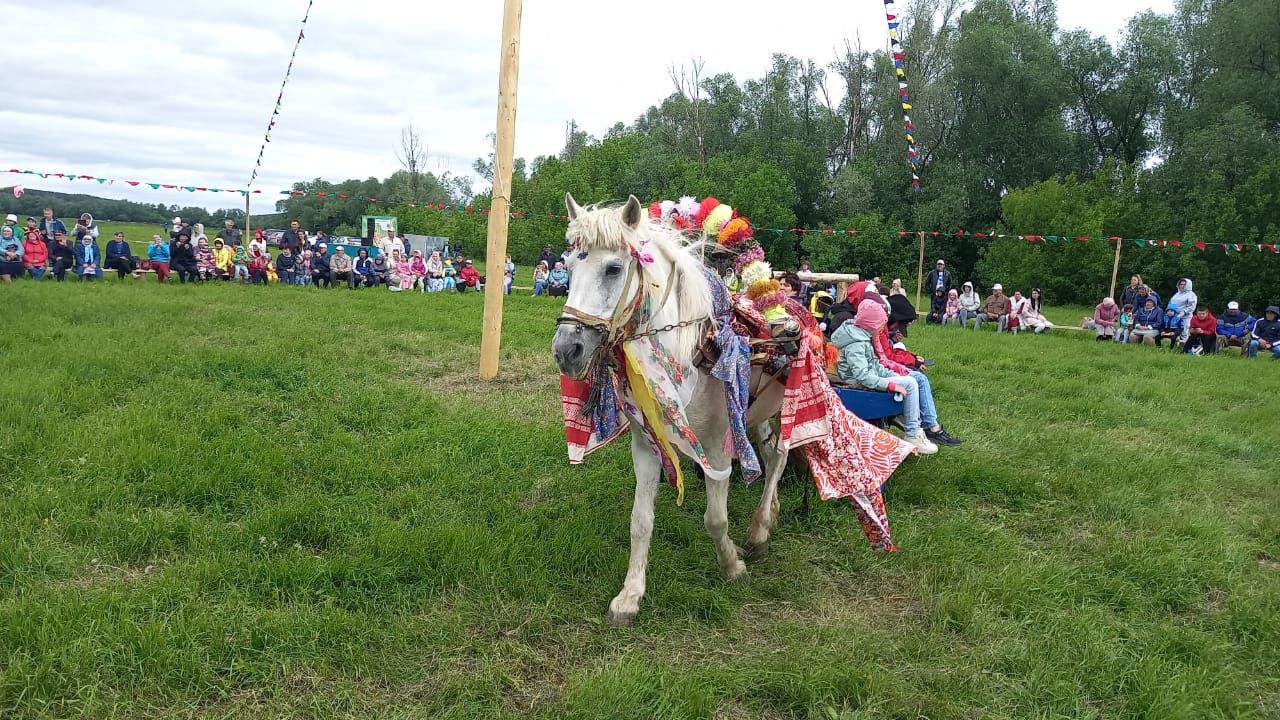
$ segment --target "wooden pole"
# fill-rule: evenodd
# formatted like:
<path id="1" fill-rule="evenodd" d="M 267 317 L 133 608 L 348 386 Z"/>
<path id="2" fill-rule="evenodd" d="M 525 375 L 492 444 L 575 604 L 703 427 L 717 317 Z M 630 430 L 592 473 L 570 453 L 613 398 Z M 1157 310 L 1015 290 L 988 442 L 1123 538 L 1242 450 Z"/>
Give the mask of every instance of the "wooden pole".
<path id="1" fill-rule="evenodd" d="M 250 193 L 246 192 L 245 197 L 245 215 L 246 219 L 244 232 L 242 236 L 242 243 L 247 252 L 248 244 L 252 239 L 251 230 L 250 195 Z"/>
<path id="2" fill-rule="evenodd" d="M 917 278 L 917 291 L 915 301 L 916 309 L 920 308 L 922 288 L 923 286 L 923 273 L 925 246 L 925 231 L 918 231 L 919 245 L 919 254 Z"/>
<path id="3" fill-rule="evenodd" d="M 510 211 L 510 187 L 513 163 L 519 60 L 519 49 L 522 0 L 505 0 L 503 21 L 492 197 L 487 230 L 486 285 L 481 348 L 480 376 L 481 380 L 492 380 L 498 376 L 503 311 L 505 259 Z"/>
<path id="4" fill-rule="evenodd" d="M 1122 240 L 1118 237 L 1114 238 L 1116 245 L 1109 295 L 1110 297 L 1115 298 L 1115 291 L 1117 280 L 1119 263 L 1120 261 Z"/>

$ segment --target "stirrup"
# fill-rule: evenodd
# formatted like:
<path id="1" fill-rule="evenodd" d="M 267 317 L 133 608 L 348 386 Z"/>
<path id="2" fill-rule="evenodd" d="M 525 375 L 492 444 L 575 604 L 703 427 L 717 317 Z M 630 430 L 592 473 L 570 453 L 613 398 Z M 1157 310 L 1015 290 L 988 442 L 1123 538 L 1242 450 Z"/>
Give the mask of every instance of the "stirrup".
<path id="1" fill-rule="evenodd" d="M 801 337 L 801 326 L 795 319 L 788 317 L 783 320 L 768 324 L 768 332 L 772 339 L 776 343 L 783 354 L 790 356 L 798 354 L 799 350 L 799 341 Z"/>

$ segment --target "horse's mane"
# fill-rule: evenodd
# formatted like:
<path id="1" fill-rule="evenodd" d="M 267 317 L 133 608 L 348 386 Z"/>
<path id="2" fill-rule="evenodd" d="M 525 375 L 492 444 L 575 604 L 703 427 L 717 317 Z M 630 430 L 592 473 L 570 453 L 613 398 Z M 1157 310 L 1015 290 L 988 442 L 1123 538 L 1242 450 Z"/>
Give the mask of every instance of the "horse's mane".
<path id="1" fill-rule="evenodd" d="M 600 206 L 590 204 L 569 223 L 566 238 L 570 244 L 588 250 L 595 248 L 626 252 L 632 247 L 665 259 L 674 270 L 666 281 L 673 283 L 666 303 L 676 302 L 679 321 L 712 317 L 712 297 L 698 252 L 702 246 L 701 242 L 687 239 L 679 230 L 652 220 L 645 213 L 635 229 L 623 222 L 621 205 Z M 704 332 L 699 322 L 679 329 L 674 347 L 667 348 L 678 360 L 690 360 L 701 341 Z M 660 285 L 647 288 L 652 296 L 661 298 L 667 290 Z M 645 277 L 648 283 L 660 282 L 663 278 Z"/>

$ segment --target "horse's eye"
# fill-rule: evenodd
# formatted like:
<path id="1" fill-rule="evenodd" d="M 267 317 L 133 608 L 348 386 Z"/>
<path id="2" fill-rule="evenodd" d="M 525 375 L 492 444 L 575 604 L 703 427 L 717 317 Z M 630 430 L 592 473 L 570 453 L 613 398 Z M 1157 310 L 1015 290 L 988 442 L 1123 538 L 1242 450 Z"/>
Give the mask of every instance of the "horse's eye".
<path id="1" fill-rule="evenodd" d="M 622 273 L 622 266 L 614 264 L 606 266 L 605 273 L 606 277 L 615 277 Z"/>

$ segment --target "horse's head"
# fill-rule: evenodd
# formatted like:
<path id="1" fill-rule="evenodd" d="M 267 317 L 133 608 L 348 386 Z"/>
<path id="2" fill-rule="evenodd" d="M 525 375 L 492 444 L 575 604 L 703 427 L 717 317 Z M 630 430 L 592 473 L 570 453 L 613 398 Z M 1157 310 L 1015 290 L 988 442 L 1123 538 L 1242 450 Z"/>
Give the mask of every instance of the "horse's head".
<path id="1" fill-rule="evenodd" d="M 641 285 L 637 256 L 651 257 L 640 253 L 642 224 L 648 224 L 638 200 L 633 195 L 620 207 L 580 207 L 570 194 L 566 194 L 566 206 L 570 221 L 566 234 L 569 250 L 566 269 L 571 277 L 567 301 L 552 344 L 553 354 L 561 373 L 572 378 L 584 378 L 597 356 L 615 341 L 634 311 Z"/>

